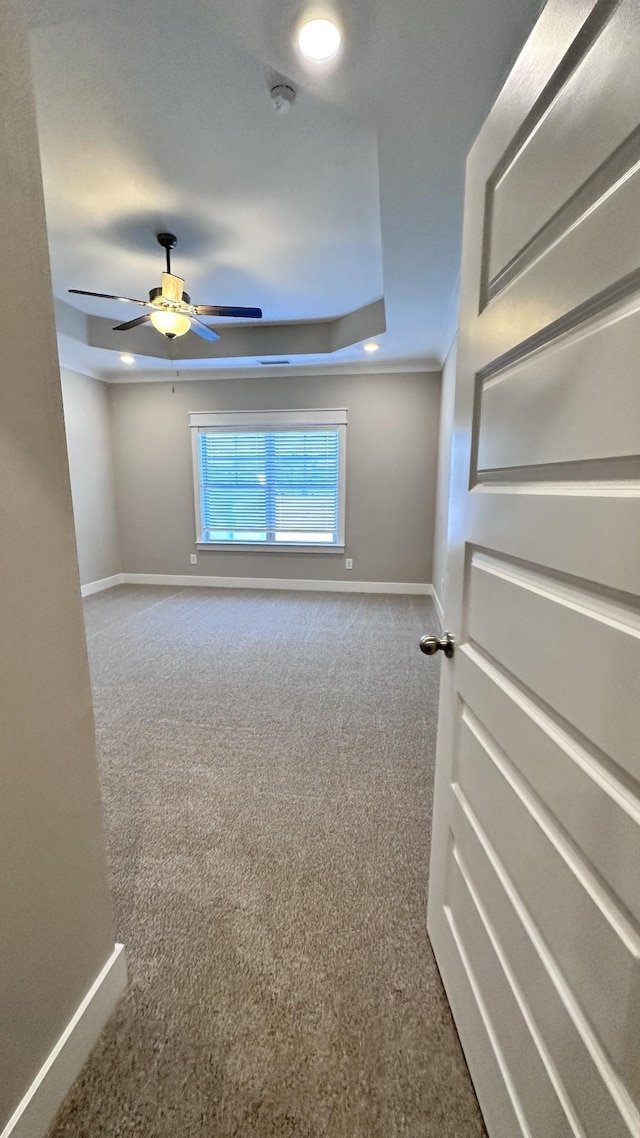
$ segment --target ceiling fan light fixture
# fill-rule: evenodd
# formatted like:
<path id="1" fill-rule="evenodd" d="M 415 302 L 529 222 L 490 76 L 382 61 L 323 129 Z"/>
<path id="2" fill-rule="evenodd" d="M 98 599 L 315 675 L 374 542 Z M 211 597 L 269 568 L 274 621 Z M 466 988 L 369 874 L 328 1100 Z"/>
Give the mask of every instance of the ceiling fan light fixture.
<path id="1" fill-rule="evenodd" d="M 150 313 L 150 318 L 152 323 L 157 330 L 163 334 L 172 338 L 182 336 L 191 329 L 191 320 L 187 315 L 168 309 L 156 309 Z"/>
<path id="2" fill-rule="evenodd" d="M 339 29 L 333 21 L 325 18 L 319 18 L 309 20 L 303 24 L 298 33 L 298 43 L 301 53 L 308 59 L 314 62 L 325 62 L 334 57 L 341 46 L 341 34 Z"/>
<path id="3" fill-rule="evenodd" d="M 192 305 L 189 294 L 184 291 L 184 280 L 171 272 L 171 250 L 178 244 L 175 235 L 163 232 L 157 235 L 158 242 L 166 251 L 166 270 L 162 275 L 162 285 L 149 291 L 149 301 L 79 289 L 69 289 L 71 293 L 113 301 L 124 301 L 153 311 L 117 325 L 112 329 L 118 332 L 131 330 L 150 323 L 169 340 L 182 336 L 192 329 L 200 338 L 213 342 L 220 338 L 218 333 L 201 319 L 202 316 L 242 318 L 256 320 L 262 318 L 262 309 L 257 307 L 214 305 Z M 135 361 L 128 352 L 121 356 L 122 362 L 131 364 Z"/>

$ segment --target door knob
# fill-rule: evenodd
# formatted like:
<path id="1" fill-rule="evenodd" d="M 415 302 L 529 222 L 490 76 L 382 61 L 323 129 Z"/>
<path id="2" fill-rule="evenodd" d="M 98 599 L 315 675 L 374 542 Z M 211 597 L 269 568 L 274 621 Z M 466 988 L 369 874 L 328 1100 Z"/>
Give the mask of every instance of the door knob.
<path id="1" fill-rule="evenodd" d="M 429 656 L 435 655 L 438 651 L 442 651 L 448 659 L 454 655 L 454 640 L 451 634 L 447 632 L 442 639 L 429 635 L 422 636 L 419 642 L 419 646 L 422 652 Z"/>

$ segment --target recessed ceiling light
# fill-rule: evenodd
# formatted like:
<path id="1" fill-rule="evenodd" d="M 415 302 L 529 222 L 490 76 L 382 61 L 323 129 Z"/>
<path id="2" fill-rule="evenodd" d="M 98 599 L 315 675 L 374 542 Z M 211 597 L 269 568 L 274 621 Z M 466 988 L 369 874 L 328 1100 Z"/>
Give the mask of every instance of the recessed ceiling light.
<path id="1" fill-rule="evenodd" d="M 298 34 L 298 44 L 303 55 L 314 62 L 321 62 L 329 60 L 337 53 L 341 43 L 341 34 L 336 24 L 327 19 L 312 19 L 303 25 Z"/>
<path id="2" fill-rule="evenodd" d="M 135 362 L 135 358 L 132 354 L 128 353 L 120 354 L 120 359 L 122 363 L 129 365 L 133 365 Z"/>
<path id="3" fill-rule="evenodd" d="M 379 350 L 380 345 L 376 342 L 370 341 L 363 345 L 363 350 L 368 353 L 373 353 Z"/>

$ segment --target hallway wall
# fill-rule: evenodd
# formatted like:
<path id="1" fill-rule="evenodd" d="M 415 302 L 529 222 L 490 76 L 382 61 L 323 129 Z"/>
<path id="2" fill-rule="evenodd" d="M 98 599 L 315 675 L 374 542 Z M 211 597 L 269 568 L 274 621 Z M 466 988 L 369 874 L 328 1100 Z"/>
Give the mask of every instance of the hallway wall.
<path id="1" fill-rule="evenodd" d="M 91 697 L 80 596 L 58 366 L 38 144 L 26 32 L 19 0 L 4 0 L 0 16 L 0 229 L 4 273 L 12 285 L 4 303 L 10 313 L 3 330 L 0 394 L 0 768 L 0 917 L 0 1132 L 4 1128 L 115 947 L 107 882 L 95 750 Z M 39 1138 L 47 1124 L 46 1115 L 22 1124 L 22 1134 Z"/>

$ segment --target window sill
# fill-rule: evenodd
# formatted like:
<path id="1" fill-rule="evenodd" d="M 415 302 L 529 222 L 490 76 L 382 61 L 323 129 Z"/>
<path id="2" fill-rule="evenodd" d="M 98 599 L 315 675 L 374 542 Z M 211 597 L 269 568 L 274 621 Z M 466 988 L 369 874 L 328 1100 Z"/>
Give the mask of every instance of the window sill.
<path id="1" fill-rule="evenodd" d="M 345 554 L 345 545 L 334 545 L 290 544 L 280 543 L 276 544 L 256 543 L 208 542 L 196 542 L 197 551 L 204 552 L 209 550 L 214 551 L 268 553 L 298 553 Z"/>

